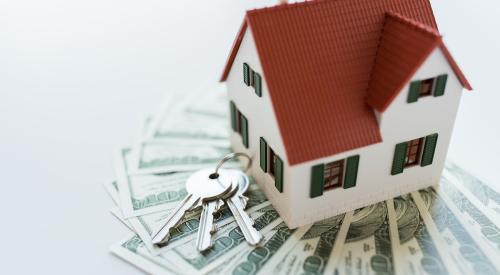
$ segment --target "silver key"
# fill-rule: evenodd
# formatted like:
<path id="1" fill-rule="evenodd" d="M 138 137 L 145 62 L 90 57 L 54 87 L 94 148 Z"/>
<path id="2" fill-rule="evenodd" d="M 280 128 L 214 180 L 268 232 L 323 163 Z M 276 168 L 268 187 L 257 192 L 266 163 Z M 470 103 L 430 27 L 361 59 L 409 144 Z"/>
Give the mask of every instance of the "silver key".
<path id="1" fill-rule="evenodd" d="M 249 180 L 246 174 L 241 171 L 237 170 L 230 170 L 235 174 L 234 177 L 238 179 L 238 183 L 239 187 L 237 192 L 232 196 L 227 199 L 226 202 L 243 234 L 248 243 L 252 245 L 257 245 L 263 240 L 263 236 L 254 226 L 254 221 L 244 210 L 246 206 L 247 198 L 243 195 L 248 188 L 249 184 Z"/>
<path id="2" fill-rule="evenodd" d="M 215 231 L 214 222 L 214 215 L 220 208 L 223 204 L 223 199 L 226 199 L 234 195 L 238 190 L 239 185 L 236 179 L 231 179 L 232 187 L 231 191 L 222 196 L 220 199 L 207 201 L 203 202 L 201 215 L 199 225 L 197 236 L 196 244 L 199 251 L 203 251 L 209 248 L 213 245 L 212 240 L 212 235 Z M 219 175 L 224 174 L 231 173 L 224 169 L 220 169 Z"/>
<path id="3" fill-rule="evenodd" d="M 214 200 L 219 198 L 230 191 L 232 190 L 231 179 L 224 179 L 230 175 L 223 174 L 216 178 L 211 178 L 213 171 L 212 169 L 203 169 L 190 176 L 186 182 L 186 190 L 188 194 L 172 212 L 168 216 L 165 223 L 153 237 L 152 242 L 155 244 L 163 243 L 167 241 L 170 236 L 170 230 L 178 225 L 178 224 L 187 211 L 198 205 L 200 201 L 204 202 L 205 201 Z"/>

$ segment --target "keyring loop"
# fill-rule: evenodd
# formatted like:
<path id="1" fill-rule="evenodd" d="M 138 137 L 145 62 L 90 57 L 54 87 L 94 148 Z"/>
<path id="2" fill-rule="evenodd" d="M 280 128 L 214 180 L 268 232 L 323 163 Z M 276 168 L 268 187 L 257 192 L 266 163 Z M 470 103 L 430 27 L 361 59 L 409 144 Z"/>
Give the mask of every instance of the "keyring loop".
<path id="1" fill-rule="evenodd" d="M 250 156 L 244 153 L 240 152 L 236 152 L 228 154 L 221 159 L 218 163 L 215 170 L 214 175 L 218 175 L 218 172 L 222 165 L 226 162 L 237 157 L 246 157 L 248 160 L 247 166 L 245 170 L 246 171 L 249 169 L 252 163 L 252 160 Z"/>

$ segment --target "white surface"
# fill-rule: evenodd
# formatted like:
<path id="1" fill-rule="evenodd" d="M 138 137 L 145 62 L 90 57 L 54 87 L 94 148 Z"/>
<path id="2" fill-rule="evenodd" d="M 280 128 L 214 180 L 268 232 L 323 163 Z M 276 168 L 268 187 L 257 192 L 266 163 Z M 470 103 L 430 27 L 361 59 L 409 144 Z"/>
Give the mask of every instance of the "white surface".
<path id="1" fill-rule="evenodd" d="M 1 253 L 2 273 L 101 274 L 139 274 L 138 270 L 107 253 L 109 245 L 125 236 L 127 229 L 108 214 L 107 210 L 112 204 L 101 186 L 101 182 L 113 177 L 111 150 L 117 144 L 131 143 L 141 114 L 155 109 L 164 94 L 170 91 L 195 89 L 199 82 L 217 81 L 246 7 L 259 7 L 271 1 L 215 0 L 208 1 L 128 0 L 47 1 L 0 0 L 0 9 L 0 160 L 2 205 L 0 231 L 4 238 Z M 500 128 L 497 121 L 500 116 L 498 84 L 500 38 L 497 33 L 500 26 L 500 2 L 493 0 L 477 2 L 469 0 L 433 0 L 437 20 L 449 48 L 464 70 L 476 91 L 463 95 L 449 156 L 484 180 L 498 184 L 500 180 L 496 156 L 500 155 Z"/>

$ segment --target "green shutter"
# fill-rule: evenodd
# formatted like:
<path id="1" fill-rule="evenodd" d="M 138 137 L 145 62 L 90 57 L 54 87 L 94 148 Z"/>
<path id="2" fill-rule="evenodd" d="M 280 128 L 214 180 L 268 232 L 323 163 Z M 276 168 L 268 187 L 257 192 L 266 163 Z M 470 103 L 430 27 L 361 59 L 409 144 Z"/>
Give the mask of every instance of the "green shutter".
<path id="1" fill-rule="evenodd" d="M 348 158 L 347 157 L 347 161 L 345 175 L 344 186 L 343 184 L 344 189 L 350 188 L 355 186 L 356 184 L 357 176 L 359 161 L 359 155 L 355 155 L 357 156 L 352 156 Z"/>
<path id="2" fill-rule="evenodd" d="M 267 172 L 267 143 L 263 137 L 260 137 L 260 166 L 264 172 Z"/>
<path id="3" fill-rule="evenodd" d="M 441 96 L 444 94 L 447 80 L 447 75 L 445 74 L 437 77 L 436 84 L 434 92 L 434 96 L 437 97 L 437 96 Z"/>
<path id="4" fill-rule="evenodd" d="M 391 175 L 395 175 L 403 172 L 404 167 L 408 143 L 407 142 L 403 142 L 396 145 L 395 150 L 392 167 Z"/>
<path id="5" fill-rule="evenodd" d="M 432 164 L 434 156 L 436 145 L 437 143 L 438 133 L 427 136 L 425 139 L 425 143 L 422 156 L 421 165 L 422 166 L 426 166 Z"/>
<path id="6" fill-rule="evenodd" d="M 236 131 L 236 119 L 237 113 L 235 103 L 232 101 L 230 101 L 230 114 L 231 126 L 234 131 Z"/>
<path id="7" fill-rule="evenodd" d="M 246 148 L 250 147 L 249 146 L 248 131 L 248 122 L 246 117 L 245 117 L 242 113 L 240 117 L 241 125 L 241 131 L 243 143 Z"/>
<path id="8" fill-rule="evenodd" d="M 324 171 L 325 165 L 323 164 L 320 164 L 313 166 L 311 172 L 311 186 L 310 197 L 313 198 L 320 196 L 323 194 L 324 181 Z"/>
<path id="9" fill-rule="evenodd" d="M 261 74 L 255 73 L 254 76 L 255 92 L 260 98 L 262 95 L 262 79 L 260 75 Z"/>
<path id="10" fill-rule="evenodd" d="M 274 168 L 275 176 L 275 186 L 280 193 L 284 192 L 283 191 L 283 162 L 276 154 L 275 156 L 276 159 L 275 164 L 275 170 Z"/>
<path id="11" fill-rule="evenodd" d="M 247 63 L 243 63 L 243 74 L 244 82 L 248 87 L 250 84 L 250 68 L 248 64 Z"/>
<path id="12" fill-rule="evenodd" d="M 421 81 L 414 81 L 410 83 L 410 87 L 408 96 L 407 101 L 409 103 L 416 102 L 418 99 L 420 93 Z"/>

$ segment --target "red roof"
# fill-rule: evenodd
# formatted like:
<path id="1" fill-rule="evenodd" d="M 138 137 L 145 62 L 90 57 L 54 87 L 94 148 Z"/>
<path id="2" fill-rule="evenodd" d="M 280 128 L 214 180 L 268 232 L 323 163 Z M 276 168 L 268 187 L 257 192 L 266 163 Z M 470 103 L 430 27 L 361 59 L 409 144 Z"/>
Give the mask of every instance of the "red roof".
<path id="1" fill-rule="evenodd" d="M 464 87 L 470 90 L 470 85 L 467 81 L 442 42 L 440 34 L 434 29 L 404 17 L 398 14 L 391 12 L 387 14 L 373 68 L 366 100 L 369 105 L 381 112 L 385 111 L 392 101 L 406 84 L 421 65 L 435 48 L 439 46 L 442 50 L 449 63 Z"/>
<path id="2" fill-rule="evenodd" d="M 427 0 L 317 0 L 306 2 L 288 4 L 248 11 L 244 22 L 235 42 L 222 76 L 221 81 L 226 80 L 244 34 L 248 26 L 252 32 L 275 113 L 290 165 L 296 164 L 336 154 L 382 141 L 377 121 L 372 108 L 365 102 L 376 58 L 387 11 L 393 11 L 424 25 L 429 29 L 438 32 L 430 4 Z"/>

